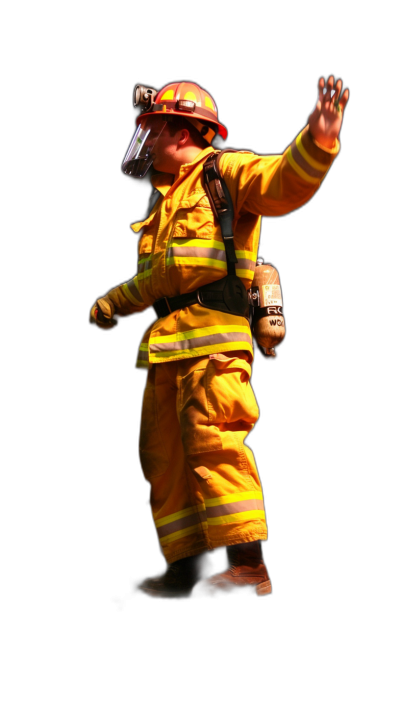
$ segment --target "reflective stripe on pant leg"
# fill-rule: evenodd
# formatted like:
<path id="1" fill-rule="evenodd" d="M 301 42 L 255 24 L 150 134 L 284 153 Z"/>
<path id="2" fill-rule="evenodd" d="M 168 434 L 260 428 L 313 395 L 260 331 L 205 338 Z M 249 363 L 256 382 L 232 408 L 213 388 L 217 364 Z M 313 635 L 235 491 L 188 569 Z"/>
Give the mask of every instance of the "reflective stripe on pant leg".
<path id="1" fill-rule="evenodd" d="M 141 461 L 144 474 L 151 486 L 150 502 L 161 547 L 168 563 L 209 548 L 204 501 L 199 493 L 192 475 L 188 471 L 182 447 L 179 423 L 176 411 L 176 375 L 177 367 L 176 363 L 155 365 L 150 369 L 143 400 L 142 420 L 139 447 Z"/>
<path id="2" fill-rule="evenodd" d="M 244 353 L 234 354 L 227 353 L 216 358 L 204 358 L 193 365 L 185 365 L 183 360 L 178 375 L 179 386 L 178 409 L 180 420 L 183 446 L 187 461 L 196 477 L 205 502 L 209 538 L 212 546 L 263 539 L 267 536 L 262 490 L 252 452 L 243 442 L 258 418 L 259 412 L 250 383 L 250 368 Z"/>

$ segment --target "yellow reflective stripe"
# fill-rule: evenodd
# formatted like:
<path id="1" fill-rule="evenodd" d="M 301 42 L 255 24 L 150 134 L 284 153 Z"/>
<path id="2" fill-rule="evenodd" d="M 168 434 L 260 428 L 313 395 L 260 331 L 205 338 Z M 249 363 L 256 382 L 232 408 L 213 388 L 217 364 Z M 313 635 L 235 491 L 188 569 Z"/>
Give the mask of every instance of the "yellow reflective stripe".
<path id="1" fill-rule="evenodd" d="M 149 358 L 148 353 L 148 343 L 141 343 L 139 348 L 138 357 L 136 363 L 136 367 L 142 367 L 149 368 L 150 366 Z"/>
<path id="2" fill-rule="evenodd" d="M 235 250 L 236 257 L 239 259 L 247 259 L 251 260 L 255 262 L 257 258 L 257 253 L 245 250 Z"/>
<path id="3" fill-rule="evenodd" d="M 122 285 L 122 290 L 127 298 L 133 305 L 138 306 L 139 306 L 143 305 L 143 301 L 138 300 L 133 296 L 129 290 L 128 286 L 126 283 Z"/>
<path id="4" fill-rule="evenodd" d="M 171 247 L 189 247 L 212 248 L 224 250 L 224 243 L 220 241 L 205 239 L 192 239 L 182 238 L 178 240 L 174 239 L 171 243 Z"/>
<path id="5" fill-rule="evenodd" d="M 165 536 L 161 537 L 158 541 L 163 545 L 174 541 L 196 532 L 202 532 L 207 529 L 207 521 L 201 524 L 197 524 Z"/>
<path id="6" fill-rule="evenodd" d="M 171 335 L 166 335 L 151 337 L 150 340 L 150 344 L 174 342 L 179 342 L 184 340 L 208 335 L 221 334 L 231 332 L 239 332 L 246 333 L 251 336 L 251 331 L 250 326 L 239 323 L 235 324 L 214 325 L 207 327 L 195 329 L 183 332 L 178 332 Z"/>
<path id="7" fill-rule="evenodd" d="M 215 525 L 226 524 L 250 520 L 259 519 L 265 520 L 265 514 L 264 510 L 252 510 L 248 511 L 242 512 L 211 518 L 207 518 L 208 525 Z"/>
<path id="8" fill-rule="evenodd" d="M 240 492 L 210 499 L 206 499 L 205 502 L 206 507 L 210 507 L 224 504 L 253 499 L 258 500 L 263 500 L 263 496 L 262 491 L 256 490 L 246 492 Z"/>
<path id="9" fill-rule="evenodd" d="M 128 287 L 126 283 L 121 286 L 121 287 L 124 294 L 127 298 L 132 304 L 137 305 L 138 303 L 130 292 Z"/>
<path id="10" fill-rule="evenodd" d="M 195 506 L 187 508 L 169 515 L 156 520 L 155 519 L 155 524 L 157 528 L 163 525 L 168 524 L 174 521 L 189 515 L 205 510 L 205 504 L 200 504 Z"/>
<path id="11" fill-rule="evenodd" d="M 214 267 L 222 270 L 226 270 L 226 261 L 222 261 L 208 258 L 204 258 L 192 256 L 186 257 L 173 256 L 173 257 L 168 258 L 166 262 L 167 266 L 174 265 L 200 265 L 210 267 Z"/>
<path id="12" fill-rule="evenodd" d="M 145 253 L 147 254 L 143 254 L 144 256 L 143 258 L 139 258 L 138 263 L 138 265 L 142 263 L 144 263 L 151 260 L 153 254 L 149 253 L 150 254 Z"/>
<path id="13" fill-rule="evenodd" d="M 307 162 L 310 166 L 325 173 L 329 169 L 329 165 L 323 164 L 314 159 L 306 150 L 301 140 L 301 133 L 296 138 L 295 142 L 300 154 Z"/>
<path id="14" fill-rule="evenodd" d="M 136 367 L 144 367 L 148 368 L 149 366 L 149 362 L 147 361 L 141 360 L 137 360 L 136 363 Z"/>
<path id="15" fill-rule="evenodd" d="M 287 151 L 286 156 L 290 165 L 298 175 L 306 181 L 312 183 L 318 183 L 322 180 L 318 178 L 314 178 L 309 175 L 302 169 L 300 167 L 295 161 L 292 154 L 291 147 L 289 147 Z"/>
<path id="16" fill-rule="evenodd" d="M 138 274 L 138 280 L 142 280 L 147 277 L 152 273 L 152 269 L 151 268 L 149 269 L 144 271 Z"/>
<path id="17" fill-rule="evenodd" d="M 229 351 L 229 349 L 242 350 L 246 350 L 252 353 L 252 347 L 248 342 L 236 341 L 232 341 L 228 343 L 226 342 L 219 344 L 215 344 L 199 348 L 187 349 L 183 350 L 163 351 L 157 353 L 153 353 L 150 358 L 151 363 L 156 362 L 161 362 L 165 361 L 165 358 L 174 357 L 177 359 L 183 358 L 182 359 L 196 356 L 200 356 L 218 352 Z M 235 346 L 230 348 L 229 345 Z"/>
<path id="18" fill-rule="evenodd" d="M 253 271 L 246 269 L 242 269 L 236 268 L 236 275 L 241 278 L 244 278 L 252 280 L 254 276 L 254 271 Z"/>
<path id="19" fill-rule="evenodd" d="M 147 364 L 149 363 L 149 343 L 147 342 L 142 342 L 137 352 L 137 359 L 140 361 L 142 357 Z"/>

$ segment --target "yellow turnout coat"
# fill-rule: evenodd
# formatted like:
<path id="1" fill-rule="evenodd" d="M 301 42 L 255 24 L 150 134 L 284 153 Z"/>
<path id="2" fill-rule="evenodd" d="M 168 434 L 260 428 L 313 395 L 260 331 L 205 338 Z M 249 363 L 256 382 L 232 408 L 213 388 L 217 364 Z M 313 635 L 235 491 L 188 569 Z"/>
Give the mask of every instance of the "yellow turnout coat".
<path id="1" fill-rule="evenodd" d="M 223 277 L 227 273 L 224 245 L 219 224 L 214 217 L 203 184 L 203 165 L 206 158 L 214 149 L 210 147 L 199 153 L 194 162 L 182 166 L 177 180 L 171 185 L 172 175 L 160 174 L 153 176 L 153 184 L 161 194 L 147 219 L 131 225 L 135 233 L 144 230 L 139 240 L 139 258 L 137 275 L 108 294 L 115 307 L 115 313 L 124 315 L 143 310 L 161 298 L 184 294 Z M 259 156 L 249 152 L 226 153 L 221 159 L 221 172 L 231 195 L 235 211 L 233 227 L 235 249 L 238 260 L 235 271 L 247 288 L 251 286 L 257 255 L 260 232 L 261 216 L 276 216 L 286 214 L 307 202 L 318 188 L 338 151 L 339 144 L 329 152 L 316 145 L 306 127 L 282 155 Z M 148 329 L 140 346 L 137 366 L 146 367 L 161 362 L 201 356 L 216 352 L 242 349 L 252 354 L 252 339 L 248 321 L 244 318 L 194 305 L 159 319 Z"/>

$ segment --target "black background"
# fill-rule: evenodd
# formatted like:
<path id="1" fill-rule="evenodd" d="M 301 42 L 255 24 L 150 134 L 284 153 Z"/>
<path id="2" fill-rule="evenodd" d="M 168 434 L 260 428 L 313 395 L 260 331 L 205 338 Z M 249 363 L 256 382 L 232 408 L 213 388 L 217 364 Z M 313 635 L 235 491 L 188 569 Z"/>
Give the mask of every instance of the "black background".
<path id="1" fill-rule="evenodd" d="M 148 487 L 142 478 L 137 456 L 138 422 L 146 373 L 134 369 L 136 352 L 145 328 L 154 316 L 149 312 L 120 321 L 118 328 L 106 334 L 88 325 L 87 316 L 94 301 L 114 287 L 132 278 L 136 271 L 136 239 L 129 225 L 141 219 L 150 186 L 129 179 L 119 170 L 135 130 L 136 111 L 132 104 L 133 89 L 138 82 L 158 90 L 170 82 L 192 81 L 208 91 L 216 101 L 220 121 L 229 129 L 226 147 L 249 150 L 257 154 L 281 154 L 304 127 L 315 102 L 319 77 L 339 76 L 351 94 L 340 137 L 342 149 L 315 196 L 297 211 L 279 218 L 263 218 L 259 255 L 279 270 L 288 333 L 275 361 L 266 363 L 256 354 L 252 382 L 260 406 L 261 418 L 246 443 L 254 450 L 263 486 L 269 531 L 265 555 L 273 586 L 272 596 L 257 599 L 254 608 L 286 613 L 302 611 L 301 618 L 330 607 L 332 597 L 341 599 L 336 573 L 346 571 L 349 551 L 347 485 L 341 475 L 341 416 L 346 409 L 342 389 L 346 363 L 346 341 L 338 319 L 338 302 L 347 298 L 352 285 L 343 277 L 343 261 L 349 256 L 350 231 L 343 228 L 354 207 L 354 135 L 353 82 L 348 63 L 333 48 L 323 53 L 304 52 L 299 39 L 289 50 L 279 37 L 269 44 L 262 30 L 229 35 L 229 51 L 221 52 L 212 35 L 205 33 L 202 52 L 194 52 L 189 41 L 171 29 L 173 50 L 142 49 L 103 31 L 89 38 L 74 84 L 75 102 L 66 104 L 73 140 L 74 168 L 64 198 L 71 221 L 68 250 L 72 265 L 70 279 L 75 302 L 79 297 L 79 321 L 65 333 L 65 351 L 73 378 L 67 400 L 74 404 L 63 448 L 65 461 L 75 464 L 66 486 L 72 501 L 70 522 L 72 594 L 82 612 L 133 621 L 144 612 L 180 612 L 197 604 L 148 601 L 132 593 L 136 583 L 164 569 L 165 563 L 157 542 L 148 505 Z"/>

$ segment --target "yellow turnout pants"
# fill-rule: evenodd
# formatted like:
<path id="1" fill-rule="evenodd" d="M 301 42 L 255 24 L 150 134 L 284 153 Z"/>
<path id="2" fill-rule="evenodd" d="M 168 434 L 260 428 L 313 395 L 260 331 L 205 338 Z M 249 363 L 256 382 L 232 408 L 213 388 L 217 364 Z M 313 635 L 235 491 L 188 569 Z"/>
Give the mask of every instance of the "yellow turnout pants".
<path id="1" fill-rule="evenodd" d="M 260 415 L 250 383 L 251 368 L 245 351 L 206 356 L 156 364 L 150 368 L 143 401 L 142 422 L 139 448 L 144 475 L 151 485 L 151 507 L 162 550 L 168 563 L 217 547 L 268 538 L 261 486 L 252 452 L 243 442 Z"/>

